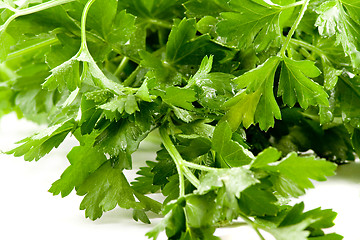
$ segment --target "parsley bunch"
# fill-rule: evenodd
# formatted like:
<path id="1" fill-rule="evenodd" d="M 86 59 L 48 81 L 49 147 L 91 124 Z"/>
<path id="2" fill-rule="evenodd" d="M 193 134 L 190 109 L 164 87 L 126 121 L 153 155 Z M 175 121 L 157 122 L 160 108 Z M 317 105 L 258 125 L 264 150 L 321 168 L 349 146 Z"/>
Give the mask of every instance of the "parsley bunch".
<path id="1" fill-rule="evenodd" d="M 360 1 L 348 0 L 89 0 L 0 0 L 0 116 L 13 111 L 29 120 L 48 125 L 46 129 L 18 142 L 19 146 L 7 153 L 23 157 L 27 161 L 38 160 L 62 143 L 71 134 L 80 142 L 66 155 L 70 165 L 50 188 L 51 193 L 65 197 L 74 190 L 83 198 L 80 207 L 90 219 L 96 219 L 117 206 L 133 210 L 134 219 L 150 224 L 146 212 L 162 213 L 165 217 L 147 236 L 154 239 L 164 230 L 169 239 L 220 239 L 214 235 L 215 228 L 231 224 L 240 218 L 252 227 L 263 240 L 262 231 L 267 231 L 279 240 L 328 239 L 343 239 L 335 233 L 327 234 L 322 230 L 332 226 L 336 213 L 330 210 L 315 209 L 304 213 L 304 203 L 290 205 L 290 200 L 304 194 L 307 189 L 314 187 L 311 180 L 323 181 L 334 173 L 338 164 L 353 160 L 360 151 L 360 52 Z M 150 160 L 138 171 L 138 177 L 130 184 L 123 172 L 132 168 L 132 154 L 137 151 L 141 142 L 147 137 L 160 141 L 156 159 Z M 160 203 L 152 198 L 152 192 L 165 195 L 164 202 Z"/>

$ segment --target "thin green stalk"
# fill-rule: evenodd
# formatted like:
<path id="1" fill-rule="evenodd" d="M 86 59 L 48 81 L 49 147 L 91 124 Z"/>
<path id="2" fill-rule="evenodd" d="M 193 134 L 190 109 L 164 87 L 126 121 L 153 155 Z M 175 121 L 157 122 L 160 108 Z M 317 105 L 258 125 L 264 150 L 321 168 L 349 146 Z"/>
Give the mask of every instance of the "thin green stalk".
<path id="1" fill-rule="evenodd" d="M 255 223 L 245 215 L 241 213 L 239 215 L 241 219 L 242 219 L 249 225 L 253 228 L 261 240 L 265 240 L 265 238 L 263 237 Z"/>
<path id="2" fill-rule="evenodd" d="M 96 0 L 89 0 L 86 4 L 83 10 L 81 20 L 81 46 L 80 53 L 82 49 L 83 50 L 87 49 L 86 34 L 86 23 L 88 12 L 91 6 Z"/>
<path id="3" fill-rule="evenodd" d="M 22 16 L 27 15 L 38 12 L 57 6 L 75 1 L 77 0 L 53 0 L 51 1 L 50 1 L 43 3 L 27 8 L 18 10 L 19 9 L 14 9 L 14 11 L 15 13 L 7 19 L 5 23 L 0 27 L 0 30 L 5 30 L 12 21 L 18 17 Z"/>
<path id="4" fill-rule="evenodd" d="M 73 58 L 79 61 L 83 61 L 83 67 L 90 69 L 87 65 L 91 66 L 91 73 L 97 81 L 94 83 L 102 88 L 110 89 L 109 90 L 119 95 L 123 94 L 124 91 L 128 91 L 133 92 L 137 90 L 133 88 L 125 88 L 120 84 L 108 79 L 96 63 L 92 57 L 87 46 L 87 42 L 86 37 L 87 36 L 86 27 L 87 16 L 90 8 L 96 0 L 89 0 L 86 4 L 83 10 L 81 20 L 81 46 L 77 54 Z"/>
<path id="5" fill-rule="evenodd" d="M 334 117 L 331 123 L 327 123 L 326 125 L 323 125 L 324 130 L 325 129 L 329 129 L 329 128 L 338 126 L 343 124 L 343 121 L 341 117 Z M 312 120 L 320 123 L 320 117 L 317 115 L 310 114 L 305 112 L 301 112 L 299 113 L 305 117 L 310 118 Z"/>
<path id="6" fill-rule="evenodd" d="M 134 81 L 136 80 L 136 76 L 139 72 L 141 68 L 140 67 L 139 65 L 130 75 L 127 79 L 124 80 L 123 85 L 125 86 L 129 86 L 133 85 Z"/>
<path id="7" fill-rule="evenodd" d="M 303 47 L 321 56 L 325 56 L 326 55 L 325 52 L 311 44 L 308 43 L 301 40 L 291 38 L 290 43 L 295 45 Z"/>
<path id="8" fill-rule="evenodd" d="M 184 160 L 183 164 L 188 167 L 199 170 L 204 171 L 213 171 L 217 169 L 215 168 L 206 166 L 197 164 L 190 162 Z"/>
<path id="9" fill-rule="evenodd" d="M 115 76 L 117 76 L 123 71 L 130 59 L 129 58 L 125 56 L 126 57 L 123 57 L 119 65 L 114 73 Z"/>
<path id="10" fill-rule="evenodd" d="M 197 188 L 199 187 L 200 183 L 199 179 L 195 177 L 195 175 L 185 166 L 183 166 L 183 170 L 184 174 L 191 184 Z M 185 162 L 184 159 L 183 162 Z"/>
<path id="11" fill-rule="evenodd" d="M 161 19 L 147 19 L 147 22 L 151 23 L 151 24 L 159 26 L 167 29 L 171 29 L 172 28 L 172 24 L 168 22 L 160 20 Z"/>
<path id="12" fill-rule="evenodd" d="M 282 11 L 283 10 L 291 8 L 302 5 L 306 2 L 304 1 L 301 1 L 297 2 L 287 5 L 281 7 Z"/>
<path id="13" fill-rule="evenodd" d="M 306 0 L 303 4 L 299 14 L 296 20 L 292 26 L 288 34 L 284 44 L 283 45 L 279 53 L 281 57 L 283 57 L 285 56 L 285 52 L 288 47 L 289 44 L 291 39 L 302 19 L 307 9 L 308 5 L 310 1 L 311 0 Z"/>
<path id="14" fill-rule="evenodd" d="M 60 41 L 55 37 L 54 37 L 30 46 L 13 52 L 8 55 L 7 60 L 13 59 L 23 55 L 31 53 L 36 51 L 44 47 L 46 47 L 50 45 L 58 43 Z"/>
<path id="15" fill-rule="evenodd" d="M 294 39 L 292 38 L 290 42 L 292 44 L 298 46 L 300 46 L 309 50 L 318 55 L 328 62 L 331 62 L 341 66 L 347 67 L 351 65 L 343 63 L 342 62 L 338 62 L 336 61 L 337 59 L 332 58 L 328 58 L 327 53 L 321 49 L 313 45 L 298 39 Z"/>
<path id="16" fill-rule="evenodd" d="M 178 154 L 177 150 L 174 150 L 174 147 L 172 142 L 167 133 L 165 128 L 160 128 L 159 130 L 161 138 L 166 149 L 172 158 L 175 163 L 179 177 L 179 195 L 180 197 L 185 195 L 185 181 L 184 176 L 181 165 L 182 165 L 181 161 L 179 159 L 181 158 L 180 154 Z"/>
<path id="17" fill-rule="evenodd" d="M 159 131 L 163 144 L 173 160 L 176 166 L 178 174 L 179 174 L 179 182 L 180 196 L 184 196 L 185 194 L 185 180 L 184 176 L 196 187 L 200 186 L 199 185 L 199 181 L 194 175 L 184 164 L 185 160 L 183 160 L 180 154 L 171 140 L 165 128 L 160 128 Z"/>

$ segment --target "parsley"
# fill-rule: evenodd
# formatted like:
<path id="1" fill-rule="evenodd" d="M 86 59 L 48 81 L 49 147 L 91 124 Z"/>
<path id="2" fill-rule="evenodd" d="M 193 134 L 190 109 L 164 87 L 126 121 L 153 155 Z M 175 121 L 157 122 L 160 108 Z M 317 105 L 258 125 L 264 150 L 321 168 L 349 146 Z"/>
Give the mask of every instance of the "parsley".
<path id="1" fill-rule="evenodd" d="M 0 116 L 14 111 L 20 116 L 39 123 L 48 124 L 48 128 L 18 142 L 19 146 L 6 153 L 24 157 L 26 161 L 36 161 L 60 146 L 66 137 L 73 135 L 80 142 L 66 155 L 70 165 L 48 190 L 55 195 L 67 196 L 73 191 L 84 197 L 80 207 L 90 219 L 96 219 L 117 206 L 133 210 L 133 218 L 150 224 L 147 212 L 162 213 L 165 218 L 146 235 L 154 239 L 164 230 L 169 239 L 219 239 L 214 235 L 215 229 L 241 219 L 252 227 L 262 240 L 262 230 L 270 233 L 277 239 L 343 239 L 339 234 L 325 233 L 323 229 L 332 227 L 336 214 L 331 210 L 316 209 L 304 212 L 304 203 L 290 205 L 290 200 L 305 194 L 306 190 L 314 187 L 312 181 L 325 181 L 327 177 L 335 174 L 336 165 L 354 160 L 360 153 L 360 44 L 358 37 L 360 30 L 359 12 L 360 1 L 339 0 L 136 0 L 0 0 Z M 123 171 L 132 169 L 132 155 L 146 137 L 160 144 L 155 159 L 149 159 L 138 171 L 138 177 L 131 183 L 126 178 Z M 162 203 L 151 199 L 152 193 L 160 193 L 166 197 Z"/>

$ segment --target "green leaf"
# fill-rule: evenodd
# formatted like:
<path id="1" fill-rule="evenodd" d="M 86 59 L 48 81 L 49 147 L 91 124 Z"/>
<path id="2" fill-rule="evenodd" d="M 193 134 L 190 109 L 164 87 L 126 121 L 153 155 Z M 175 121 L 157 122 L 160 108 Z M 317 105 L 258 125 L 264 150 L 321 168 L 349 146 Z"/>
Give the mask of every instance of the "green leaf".
<path id="1" fill-rule="evenodd" d="M 183 0 L 135 0 L 137 1 L 129 0 L 125 0 L 123 1 L 119 1 L 119 7 L 126 9 L 133 14 L 139 17 L 149 20 L 149 18 L 165 20 L 172 20 L 174 16 L 182 17 L 184 11 L 181 4 L 185 1 Z"/>
<path id="2" fill-rule="evenodd" d="M 336 1 L 326 1 L 320 5 L 316 11 L 319 15 L 316 21 L 315 26 L 317 26 L 319 31 L 320 35 L 324 36 L 329 37 L 333 36 L 337 31 L 338 18 L 339 16 L 337 10 L 338 10 Z"/>
<path id="3" fill-rule="evenodd" d="M 151 223 L 144 210 L 142 210 L 134 209 L 133 212 L 133 218 L 135 221 L 139 221 L 139 220 L 144 223 L 149 224 Z"/>
<path id="4" fill-rule="evenodd" d="M 165 216 L 159 224 L 152 230 L 147 233 L 146 234 L 147 237 L 156 240 L 158 236 L 162 231 L 166 230 L 166 235 L 170 238 L 181 232 L 185 229 L 185 225 L 186 221 L 184 211 L 182 206 L 180 205 L 183 200 L 181 199 L 177 202 L 173 203 L 167 206 L 167 211 Z"/>
<path id="5" fill-rule="evenodd" d="M 246 87 L 246 91 L 240 91 L 236 96 L 225 103 L 225 107 L 228 109 L 224 118 L 224 119 L 228 121 L 232 129 L 236 130 L 241 123 L 247 128 L 254 123 L 259 123 L 261 129 L 266 131 L 269 127 L 273 127 L 275 122 L 274 117 L 277 119 L 281 119 L 281 115 L 279 107 L 275 99 L 273 91 L 274 77 L 276 70 L 280 60 L 278 57 L 271 57 L 266 62 L 254 69 L 247 72 L 239 77 L 235 78 L 234 81 L 239 89 Z"/>
<path id="6" fill-rule="evenodd" d="M 190 195 L 186 197 L 185 213 L 186 213 L 187 224 L 194 228 L 198 228 L 210 226 L 213 224 L 213 220 L 215 215 L 216 207 L 215 198 L 214 194 L 208 193 L 210 194 L 202 195 Z"/>
<path id="7" fill-rule="evenodd" d="M 275 178 L 274 181 L 276 185 L 275 188 L 282 194 L 288 194 L 292 196 L 297 197 L 305 193 L 305 189 L 312 188 L 314 187 L 313 183 L 309 180 L 311 179 L 319 181 L 325 181 L 327 176 L 331 176 L 335 174 L 336 165 L 332 163 L 326 161 L 322 159 L 316 159 L 313 157 L 300 157 L 295 153 L 291 153 L 276 164 L 272 164 L 261 168 L 271 172 L 278 173 L 278 177 Z"/>
<path id="8" fill-rule="evenodd" d="M 80 87 L 81 81 L 80 83 L 79 63 L 76 59 L 72 58 L 71 59 L 52 69 L 51 71 L 52 73 L 46 80 L 43 84 L 43 88 L 45 88 L 49 90 L 54 90 L 58 87 L 60 91 L 63 91 L 66 86 L 70 91 L 74 91 L 77 87 Z"/>
<path id="9" fill-rule="evenodd" d="M 159 159 L 159 154 L 157 158 L 157 159 L 159 162 L 152 168 L 151 172 L 154 174 L 153 179 L 153 184 L 160 185 L 162 185 L 168 183 L 169 181 L 168 179 L 175 174 L 176 174 L 176 166 L 169 155 L 167 157 L 163 159 Z"/>
<path id="10" fill-rule="evenodd" d="M 309 235 L 310 235 L 310 232 L 305 230 L 314 220 L 310 219 L 306 219 L 299 223 L 293 225 L 281 227 L 282 228 L 275 228 L 270 230 L 270 233 L 278 240 L 286 240 L 290 238 L 296 240 L 307 240 Z"/>
<path id="11" fill-rule="evenodd" d="M 322 105 L 329 106 L 328 96 L 321 86 L 309 78 L 315 78 L 321 74 L 320 70 L 315 66 L 314 62 L 306 60 L 302 61 L 298 61 L 285 57 L 282 63 L 279 83 L 278 96 L 282 96 L 284 103 L 291 107 L 293 107 L 297 101 L 303 109 L 307 109 L 311 105 Z"/>
<path id="12" fill-rule="evenodd" d="M 360 47 L 357 38 L 360 32 L 360 23 L 356 14 L 358 13 L 358 8 L 360 5 L 357 1 L 351 1 L 351 4 L 348 0 L 344 0 L 338 1 L 331 0 L 323 3 L 315 10 L 319 15 L 317 19 L 315 24 L 318 28 L 319 34 L 325 37 L 329 37 L 336 34 L 338 42 L 342 44 L 345 53 L 350 57 L 352 66 L 356 70 L 360 65 L 360 53 L 359 51 Z"/>
<path id="13" fill-rule="evenodd" d="M 324 236 L 314 237 L 309 238 L 312 240 L 342 240 L 344 237 L 335 233 L 329 233 L 331 234 L 322 235 Z"/>
<path id="14" fill-rule="evenodd" d="M 93 130 L 102 113 L 102 109 L 98 109 L 98 105 L 95 101 L 87 99 L 87 97 L 83 95 L 81 102 L 81 117 L 80 121 L 81 129 L 82 134 L 90 134 Z"/>
<path id="15" fill-rule="evenodd" d="M 55 181 L 49 191 L 55 195 L 61 194 L 62 197 L 69 195 L 74 188 L 77 189 L 84 182 L 86 178 L 96 170 L 107 160 L 104 154 L 97 149 L 89 146 L 77 146 L 72 149 L 67 156 L 68 159 L 71 165 L 63 172 L 59 180 Z"/>
<path id="16" fill-rule="evenodd" d="M 338 81 L 338 77 L 341 75 L 342 71 L 343 70 L 338 70 L 333 67 L 328 63 L 324 61 L 322 63 L 323 67 L 324 79 L 324 86 L 326 90 L 330 90 L 334 88 L 336 85 Z"/>
<path id="17" fill-rule="evenodd" d="M 200 180 L 200 184 L 197 191 L 200 194 L 204 194 L 212 190 L 220 188 L 225 187 L 228 193 L 233 195 L 239 198 L 241 194 L 241 192 L 250 186 L 258 183 L 258 180 L 254 177 L 252 172 L 242 167 L 236 167 L 238 168 L 224 169 L 219 169 L 213 170 L 208 173 Z"/>
<path id="18" fill-rule="evenodd" d="M 49 127 L 37 133 L 30 137 L 24 139 L 16 143 L 21 144 L 21 145 L 5 153 L 14 155 L 15 157 L 24 156 L 24 161 L 33 161 L 33 160 L 37 161 L 45 155 L 49 153 L 54 147 L 57 148 L 64 140 L 68 134 L 74 127 L 74 120 L 69 120 L 63 123 Z"/>
<path id="19" fill-rule="evenodd" d="M 140 64 L 144 67 L 150 70 L 157 83 L 161 85 L 166 85 L 170 86 L 179 84 L 182 82 L 182 78 L 181 74 L 176 71 L 172 68 L 165 64 L 159 59 L 151 54 L 145 51 L 140 51 L 140 56 L 142 60 Z"/>
<path id="20" fill-rule="evenodd" d="M 239 202 L 239 206 L 242 211 L 246 214 L 252 216 L 263 216 L 268 215 L 272 216 L 277 214 L 279 211 L 279 206 L 275 204 L 278 200 L 271 191 L 270 189 L 263 189 L 263 186 L 259 183 L 248 188 L 241 192 Z"/>
<path id="21" fill-rule="evenodd" d="M 150 96 L 149 91 L 147 84 L 147 81 L 145 80 L 137 91 L 135 95 L 138 98 L 144 101 L 148 102 L 152 102 L 152 100 Z"/>
<path id="22" fill-rule="evenodd" d="M 186 13 L 192 17 L 195 17 L 200 18 L 204 16 L 218 16 L 222 12 L 231 11 L 231 9 L 228 5 L 227 1 L 225 0 L 210 0 L 206 1 L 200 0 L 191 0 L 187 2 L 184 5 L 186 9 Z"/>
<path id="23" fill-rule="evenodd" d="M 183 19 L 178 25 L 174 25 L 168 39 L 166 50 L 166 61 L 170 63 L 175 63 L 177 62 L 179 58 L 184 57 L 180 55 L 189 54 L 189 52 L 184 50 L 190 50 L 194 51 L 195 49 L 196 48 L 186 49 L 188 47 L 186 46 L 191 46 L 189 42 L 195 37 L 196 31 L 196 24 L 195 19 Z"/>
<path id="24" fill-rule="evenodd" d="M 136 112 L 136 111 L 140 111 L 140 110 L 137 103 L 135 96 L 131 95 L 128 95 L 125 102 L 125 112 L 129 114 L 132 114 Z"/>
<path id="25" fill-rule="evenodd" d="M 96 147 L 98 145 L 100 149 L 104 152 L 109 154 L 115 160 L 119 162 L 121 166 L 125 168 L 130 169 L 132 165 L 131 160 L 131 154 L 137 150 L 140 143 L 147 135 L 150 131 L 154 120 L 151 114 L 153 110 L 151 106 L 140 106 L 141 112 L 136 112 L 134 118 L 130 118 L 122 119 L 117 122 L 113 122 L 110 124 L 105 126 L 100 135 L 96 138 L 95 145 Z"/>
<path id="26" fill-rule="evenodd" d="M 30 120 L 39 123 L 43 123 L 47 122 L 47 118 L 54 109 L 54 96 L 56 96 L 55 92 L 51 92 L 45 91 L 39 88 L 34 89 L 30 87 L 27 89 L 22 89 L 15 97 L 15 103 L 25 117 Z M 67 119 L 70 117 L 64 117 Z M 25 80 L 24 78 L 20 81 Z"/>
<path id="27" fill-rule="evenodd" d="M 349 16 L 358 23 L 360 23 L 359 19 L 358 18 L 358 14 L 360 13 L 359 9 L 360 3 L 358 0 L 340 0 L 340 1 L 346 10 Z"/>
<path id="28" fill-rule="evenodd" d="M 93 173 L 87 177 L 85 181 L 81 184 L 77 190 L 77 194 L 81 196 L 86 195 L 82 201 L 80 207 L 81 210 L 85 210 L 85 215 L 91 219 L 94 220 L 102 216 L 103 212 L 109 211 L 115 208 L 117 205 L 125 209 L 133 208 L 137 209 L 142 207 L 141 204 L 135 201 L 134 193 L 126 179 L 121 169 L 112 166 L 110 161 L 107 161 Z"/>
<path id="29" fill-rule="evenodd" d="M 88 13 L 87 24 L 87 26 L 97 31 L 100 35 L 102 37 L 106 39 L 108 35 L 117 30 L 112 28 L 113 22 L 115 18 L 117 11 L 118 0 L 98 0 L 93 3 Z M 126 25 L 121 25 L 124 26 Z"/>
<path id="30" fill-rule="evenodd" d="M 192 161 L 193 161 L 199 157 L 204 155 L 208 153 L 210 151 L 211 147 L 211 142 L 209 139 L 195 134 L 191 135 L 186 135 L 180 134 L 182 135 L 177 135 L 177 138 L 179 142 L 177 146 L 176 146 L 179 152 L 185 160 Z"/>
<path id="31" fill-rule="evenodd" d="M 194 119 L 192 114 L 188 111 L 181 108 L 180 108 L 173 106 L 173 111 L 176 117 L 185 122 L 185 123 L 189 123 L 193 121 Z"/>
<path id="32" fill-rule="evenodd" d="M 135 174 L 140 175 L 134 179 L 136 180 L 132 182 L 131 181 L 132 188 L 137 192 L 144 194 L 150 193 L 154 193 L 160 190 L 160 185 L 155 185 L 154 181 L 154 177 L 155 173 L 152 172 L 152 170 L 156 165 L 156 163 L 151 161 L 146 161 L 147 166 L 145 167 L 140 167 L 140 170 Z"/>
<path id="33" fill-rule="evenodd" d="M 15 41 L 14 40 L 5 30 L 0 28 L 0 40 L 1 44 L 0 49 L 0 62 L 1 62 L 5 61 L 10 50 L 10 46 L 12 46 L 13 45 Z"/>
<path id="34" fill-rule="evenodd" d="M 182 65 L 198 66 L 198 63 L 207 55 L 214 55 L 221 59 L 226 57 L 226 49 L 210 41 L 210 36 L 206 35 L 197 36 L 196 33 L 197 32 L 196 23 L 195 19 L 188 19 L 184 18 L 181 22 L 175 22 L 171 30 L 166 47 L 165 61 L 173 66 Z"/>
<path id="35" fill-rule="evenodd" d="M 342 237 L 336 234 L 331 234 L 325 235 L 322 229 L 324 228 L 328 228 L 334 225 L 333 221 L 337 215 L 331 210 L 322 210 L 319 208 L 308 211 L 303 213 L 304 207 L 304 203 L 302 202 L 291 207 L 288 207 L 276 216 L 272 217 L 258 218 L 257 222 L 264 226 L 269 227 L 269 232 L 277 239 L 288 239 L 289 235 L 293 239 L 305 240 L 306 239 L 342 239 Z"/>
<path id="36" fill-rule="evenodd" d="M 55 44 L 50 46 L 50 51 L 47 52 L 45 56 L 46 62 L 51 69 L 55 68 L 61 65 L 66 62 L 74 56 L 75 56 L 79 49 L 80 45 L 80 41 L 81 40 L 72 38 L 63 33 L 60 33 L 56 35 L 56 39 L 60 42 L 59 44 Z"/>
<path id="37" fill-rule="evenodd" d="M 179 198 L 179 178 L 178 174 L 175 174 L 169 177 L 168 178 L 168 183 L 163 187 L 162 192 L 165 197 L 166 195 L 166 199 L 165 199 L 163 204 L 167 204 L 171 202 L 173 200 L 177 200 L 175 199 Z"/>
<path id="38" fill-rule="evenodd" d="M 276 148 L 269 147 L 257 155 L 255 159 L 253 160 L 251 164 L 251 168 L 260 168 L 265 167 L 269 164 L 275 162 L 280 159 L 281 155 L 281 151 L 280 153 Z"/>
<path id="39" fill-rule="evenodd" d="M 357 76 L 351 78 L 349 77 L 341 76 L 338 83 L 337 87 L 338 99 L 340 107 L 341 116 L 344 122 L 349 124 L 353 127 L 358 128 L 360 127 L 360 89 L 359 85 L 360 81 L 360 78 Z"/>
<path id="40" fill-rule="evenodd" d="M 127 13 L 124 9 L 123 11 L 119 12 L 116 16 L 109 32 L 105 32 L 106 35 L 107 33 L 107 41 L 112 44 L 113 48 L 121 49 L 124 45 L 130 41 L 130 43 L 136 29 L 135 25 L 135 21 L 136 17 L 132 15 Z"/>
<path id="41" fill-rule="evenodd" d="M 206 108 L 210 110 L 216 111 L 220 110 L 222 104 L 227 100 L 233 96 L 233 87 L 230 80 L 234 77 L 230 74 L 220 73 L 210 73 L 213 63 L 213 57 L 212 55 L 209 57 L 205 56 L 202 61 L 200 66 L 198 70 L 193 77 L 191 77 L 188 83 L 187 87 L 191 87 L 196 91 L 199 103 Z"/>
<path id="42" fill-rule="evenodd" d="M 196 101 L 198 99 L 194 96 L 196 95 L 194 91 L 190 89 L 175 87 L 171 87 L 167 88 L 164 96 L 162 97 L 164 102 L 168 104 L 190 110 L 194 109 L 192 102 Z"/>
<path id="43" fill-rule="evenodd" d="M 281 6 L 274 4 L 269 4 L 264 1 L 240 0 L 231 0 L 229 2 L 230 8 L 234 11 L 230 12 L 222 12 L 220 15 L 221 17 L 219 22 L 216 26 L 216 31 L 219 36 L 217 40 L 218 41 L 227 46 L 237 48 L 239 49 L 246 48 L 252 45 L 259 51 L 266 49 L 272 42 L 277 40 L 281 35 L 279 22 L 279 18 L 282 11 Z"/>
<path id="44" fill-rule="evenodd" d="M 162 209 L 162 204 L 157 201 L 153 200 L 153 199 L 142 194 L 137 192 L 134 192 L 134 194 L 139 201 L 143 204 L 144 207 L 142 208 L 146 211 L 152 211 L 153 213 L 160 214 L 160 213 Z"/>
<path id="45" fill-rule="evenodd" d="M 250 163 L 253 158 L 252 153 L 247 150 L 240 144 L 232 140 L 232 132 L 230 127 L 227 122 L 223 122 L 218 124 L 214 131 L 212 141 L 212 148 L 218 153 L 222 160 L 226 162 L 230 167 L 239 167 Z"/>

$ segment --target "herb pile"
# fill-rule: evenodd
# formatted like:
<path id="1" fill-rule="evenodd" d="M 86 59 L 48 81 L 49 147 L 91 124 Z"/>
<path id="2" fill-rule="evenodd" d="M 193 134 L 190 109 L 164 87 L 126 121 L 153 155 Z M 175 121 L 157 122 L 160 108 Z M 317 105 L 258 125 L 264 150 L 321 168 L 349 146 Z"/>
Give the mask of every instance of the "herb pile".
<path id="1" fill-rule="evenodd" d="M 74 190 L 83 198 L 80 207 L 88 218 L 95 220 L 116 207 L 132 209 L 134 220 L 150 223 L 146 212 L 162 213 L 165 217 L 147 236 L 154 239 L 164 230 L 169 239 L 220 239 L 213 235 L 216 228 L 227 225 L 238 219 L 245 221 L 264 239 L 260 230 L 269 232 L 277 239 L 343 239 L 335 233 L 324 233 L 323 229 L 331 227 L 337 214 L 330 210 L 315 209 L 304 213 L 304 204 L 289 205 L 290 200 L 304 194 L 307 189 L 314 187 L 311 180 L 323 181 L 334 173 L 338 164 L 353 160 L 360 151 L 360 26 L 360 1 L 350 0 L 76 0 L 0 0 L 0 116 L 14 111 L 21 117 L 48 125 L 46 129 L 18 142 L 19 146 L 7 153 L 23 157 L 27 161 L 38 160 L 62 143 L 67 136 L 74 135 L 79 143 L 66 155 L 70 165 L 50 188 L 51 193 L 65 197 Z M 134 182 L 129 182 L 122 171 L 132 169 L 132 155 L 149 134 L 162 141 L 156 159 L 148 159 L 145 166 L 141 167 Z M 153 200 L 151 194 L 159 192 L 165 196 L 163 204 Z"/>

